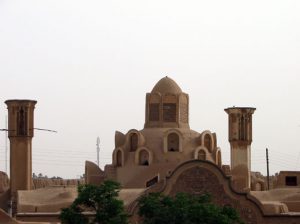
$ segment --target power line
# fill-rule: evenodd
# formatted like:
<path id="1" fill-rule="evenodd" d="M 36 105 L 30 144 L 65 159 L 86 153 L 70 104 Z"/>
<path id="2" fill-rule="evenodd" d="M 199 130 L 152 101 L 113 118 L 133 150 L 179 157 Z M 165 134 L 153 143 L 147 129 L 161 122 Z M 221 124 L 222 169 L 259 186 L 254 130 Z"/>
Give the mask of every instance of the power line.
<path id="1" fill-rule="evenodd" d="M 45 131 L 57 133 L 57 131 L 48 129 L 38 128 L 32 128 L 35 130 Z"/>

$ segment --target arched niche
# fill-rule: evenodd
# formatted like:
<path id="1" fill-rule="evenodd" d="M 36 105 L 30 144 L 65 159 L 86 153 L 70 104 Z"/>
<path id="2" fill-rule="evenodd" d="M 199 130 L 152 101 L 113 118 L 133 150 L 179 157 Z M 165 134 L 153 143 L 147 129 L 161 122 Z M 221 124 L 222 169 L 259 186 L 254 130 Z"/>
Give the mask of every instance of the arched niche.
<path id="1" fill-rule="evenodd" d="M 208 160 L 208 155 L 209 153 L 205 147 L 201 146 L 197 148 L 196 148 L 194 152 L 194 159 L 204 160 Z"/>
<path id="2" fill-rule="evenodd" d="M 176 133 L 170 133 L 167 138 L 167 147 L 168 152 L 178 152 L 179 150 L 179 135 Z"/>
<path id="3" fill-rule="evenodd" d="M 126 151 L 130 152 L 134 152 L 145 143 L 145 141 L 144 137 L 139 131 L 135 129 L 132 129 L 128 131 L 126 135 Z"/>
<path id="4" fill-rule="evenodd" d="M 182 135 L 178 130 L 172 129 L 168 131 L 164 134 L 164 151 L 165 153 L 170 152 L 182 152 Z"/>
<path id="5" fill-rule="evenodd" d="M 149 164 L 149 153 L 144 149 L 140 151 L 139 154 L 139 165 L 146 166 L 150 165 Z"/>
<path id="6" fill-rule="evenodd" d="M 145 147 L 141 147 L 143 148 L 140 148 L 136 151 L 135 156 L 135 163 L 136 165 L 147 166 L 151 164 L 152 164 L 153 156 L 152 152 L 147 148 Z"/>
<path id="7" fill-rule="evenodd" d="M 251 183 L 251 190 L 254 191 L 264 191 L 265 189 L 265 183 L 262 179 L 258 179 L 252 182 L 254 183 Z"/>
<path id="8" fill-rule="evenodd" d="M 210 153 L 211 152 L 212 152 L 215 147 L 214 143 L 214 139 L 212 133 L 210 131 L 206 131 L 202 133 L 202 137 L 201 139 L 202 145 L 206 147 Z"/>
<path id="9" fill-rule="evenodd" d="M 115 149 L 115 150 L 113 154 L 113 164 L 117 167 L 122 167 L 124 164 L 124 153 L 122 149 L 123 148 L 119 148 Z"/>
<path id="10" fill-rule="evenodd" d="M 257 182 L 255 185 L 255 189 L 253 190 L 258 191 L 262 191 L 263 188 L 261 183 Z"/>

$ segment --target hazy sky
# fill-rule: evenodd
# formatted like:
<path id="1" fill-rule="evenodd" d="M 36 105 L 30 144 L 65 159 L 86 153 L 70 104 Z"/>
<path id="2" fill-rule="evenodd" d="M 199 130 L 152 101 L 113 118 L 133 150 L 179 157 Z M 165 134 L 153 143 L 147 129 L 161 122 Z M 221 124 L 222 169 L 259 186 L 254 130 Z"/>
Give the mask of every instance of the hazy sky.
<path id="1" fill-rule="evenodd" d="M 300 87 L 300 2 L 284 0 L 223 1 L 225 0 L 195 1 L 154 0 L 150 1 L 134 0 L 86 1 L 62 0 L 56 1 L 28 0 L 24 1 L 0 0 L 0 128 L 4 128 L 7 111 L 4 101 L 8 99 L 34 99 L 38 101 L 35 112 L 35 127 L 58 130 L 58 134 L 36 131 L 33 141 L 33 172 L 54 176 L 73 178 L 84 173 L 84 160 L 96 161 L 96 139 L 98 135 L 101 140 L 100 162 L 102 167 L 111 161 L 111 157 L 114 146 L 114 131 L 118 130 L 124 133 L 131 129 L 142 129 L 144 124 L 145 96 L 153 87 L 159 79 L 167 75 L 174 79 L 190 97 L 190 127 L 200 133 L 207 129 L 217 133 L 218 143 L 222 150 L 223 163 L 229 164 L 229 152 L 227 116 L 223 109 L 232 105 L 257 107 L 253 121 L 252 169 L 266 173 L 265 156 L 265 147 L 270 148 L 270 169 L 272 173 L 282 170 L 300 170 Z M 5 170 L 5 133 L 0 132 L 0 170 Z"/>

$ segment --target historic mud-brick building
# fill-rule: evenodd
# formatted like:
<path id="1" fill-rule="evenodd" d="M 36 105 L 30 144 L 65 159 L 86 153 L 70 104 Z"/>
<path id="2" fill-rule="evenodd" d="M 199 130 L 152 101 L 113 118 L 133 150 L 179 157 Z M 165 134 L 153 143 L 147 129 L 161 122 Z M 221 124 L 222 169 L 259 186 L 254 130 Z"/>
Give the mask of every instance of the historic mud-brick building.
<path id="1" fill-rule="evenodd" d="M 221 152 L 217 145 L 216 134 L 209 131 L 204 131 L 201 133 L 191 130 L 189 126 L 189 98 L 188 94 L 184 93 L 180 88 L 172 79 L 165 77 L 156 84 L 151 92 L 146 94 L 145 121 L 144 130 L 139 130 L 133 129 L 124 134 L 116 131 L 115 138 L 115 148 L 113 152 L 113 164 L 105 167 L 105 172 L 108 178 L 114 179 L 120 182 L 125 188 L 144 188 L 152 185 L 159 180 L 164 178 L 172 172 L 179 164 L 189 160 L 198 159 L 210 161 L 216 164 L 220 167 L 222 166 L 221 156 Z"/>
<path id="2" fill-rule="evenodd" d="M 235 207 L 239 212 L 246 223 L 300 223 L 300 200 L 299 186 L 278 188 L 265 192 L 266 186 L 264 178 L 256 175 L 251 169 L 252 118 L 255 108 L 247 107 L 235 107 L 224 109 L 228 115 L 228 136 L 231 148 L 231 160 L 230 165 L 222 165 L 221 149 L 217 146 L 217 135 L 210 131 L 197 132 L 189 128 L 189 99 L 188 94 L 184 93 L 174 80 L 168 77 L 163 77 L 154 87 L 151 92 L 146 94 L 145 121 L 144 129 L 140 130 L 133 129 L 124 134 L 116 131 L 115 140 L 115 148 L 113 152 L 113 163 L 106 166 L 104 171 L 97 170 L 91 162 L 86 164 L 87 182 L 96 183 L 106 178 L 117 180 L 127 189 L 145 189 L 142 194 L 139 190 L 137 196 L 151 192 L 162 192 L 171 196 L 179 192 L 188 192 L 193 194 L 212 193 L 215 203 Z M 137 199 L 127 200 L 128 210 L 137 218 Z M 278 178 L 279 183 L 283 178 Z"/>
<path id="3" fill-rule="evenodd" d="M 221 205 L 231 206 L 237 209 L 246 224 L 281 224 L 288 223 L 293 224 L 300 223 L 300 172 L 290 171 L 281 172 L 276 178 L 272 185 L 274 189 L 267 191 L 264 177 L 251 170 L 252 117 L 256 108 L 248 107 L 233 107 L 225 109 L 228 116 L 229 141 L 231 149 L 231 158 L 230 165 L 223 165 L 221 150 L 218 146 L 216 134 L 208 130 L 200 132 L 189 129 L 189 97 L 169 76 L 160 80 L 146 97 L 144 130 L 131 129 L 125 134 L 117 131 L 115 135 L 115 146 L 112 156 L 112 164 L 106 165 L 103 171 L 94 163 L 87 161 L 85 171 L 86 183 L 95 184 L 100 184 L 106 179 L 112 179 L 121 183 L 123 188 L 120 192 L 120 198 L 124 200 L 126 208 L 132 216 L 132 221 L 138 222 L 137 207 L 137 201 L 140 196 L 152 192 L 162 192 L 168 195 L 174 195 L 178 192 L 188 192 L 195 195 L 209 192 L 213 197 L 214 202 Z M 31 167 L 31 141 L 33 134 L 33 112 L 35 101 L 13 100 L 7 102 L 9 114 L 9 125 L 12 157 L 11 162 L 12 171 L 10 184 L 12 200 L 16 203 L 16 216 L 18 220 L 27 221 L 57 221 L 60 209 L 69 205 L 76 196 L 76 187 L 60 187 L 32 190 Z M 9 199 L 9 195 L 0 193 L 0 207 L 4 201 Z"/>

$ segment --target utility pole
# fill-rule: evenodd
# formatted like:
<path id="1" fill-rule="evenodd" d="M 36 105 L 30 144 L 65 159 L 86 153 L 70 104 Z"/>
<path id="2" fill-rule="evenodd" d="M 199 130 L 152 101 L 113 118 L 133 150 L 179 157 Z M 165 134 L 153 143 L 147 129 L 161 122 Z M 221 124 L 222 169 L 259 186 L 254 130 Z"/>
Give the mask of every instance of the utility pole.
<path id="1" fill-rule="evenodd" d="M 270 185 L 269 178 L 269 159 L 268 148 L 266 148 L 266 156 L 267 170 L 267 186 L 268 190 L 270 190 L 270 186 L 269 183 Z"/>
<path id="2" fill-rule="evenodd" d="M 97 164 L 99 168 L 99 159 L 100 145 L 100 139 L 101 138 L 97 137 L 97 143 L 96 141 L 97 151 Z"/>
<path id="3" fill-rule="evenodd" d="M 8 175 L 8 158 L 7 160 L 8 156 L 8 133 L 6 130 L 5 137 L 5 170 Z M 8 129 L 8 118 L 6 114 L 5 121 L 5 128 Z"/>

